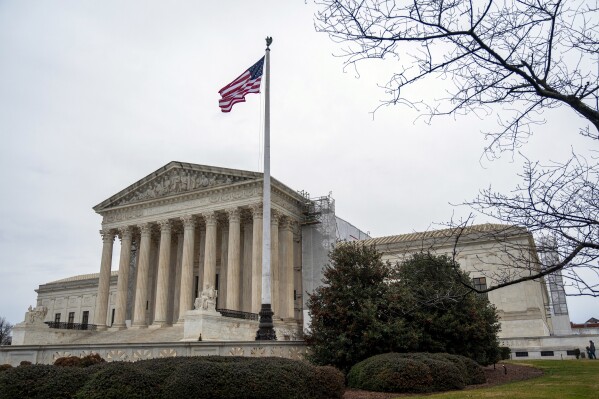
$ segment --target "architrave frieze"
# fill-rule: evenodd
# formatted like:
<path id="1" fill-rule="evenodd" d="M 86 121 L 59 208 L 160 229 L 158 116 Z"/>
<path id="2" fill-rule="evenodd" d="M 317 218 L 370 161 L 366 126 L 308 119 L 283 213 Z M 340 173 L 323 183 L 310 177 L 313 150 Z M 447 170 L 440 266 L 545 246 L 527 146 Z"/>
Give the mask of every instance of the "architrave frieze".
<path id="1" fill-rule="evenodd" d="M 116 228 L 120 226 L 154 221 L 161 217 L 176 218 L 189 213 L 198 213 L 211 210 L 219 211 L 232 206 L 245 207 L 252 203 L 260 202 L 262 196 L 262 180 L 249 182 L 239 183 L 207 190 L 184 193 L 174 196 L 165 197 L 150 201 L 146 201 L 113 208 L 99 212 L 103 217 L 103 228 Z M 302 213 L 301 202 L 273 185 L 272 206 L 283 214 L 301 221 Z"/>
<path id="2" fill-rule="evenodd" d="M 220 186 L 261 179 L 262 173 L 241 170 L 173 161 L 127 187 L 94 207 L 95 211 L 99 213 L 110 208 L 171 196 L 187 192 L 200 191 Z"/>

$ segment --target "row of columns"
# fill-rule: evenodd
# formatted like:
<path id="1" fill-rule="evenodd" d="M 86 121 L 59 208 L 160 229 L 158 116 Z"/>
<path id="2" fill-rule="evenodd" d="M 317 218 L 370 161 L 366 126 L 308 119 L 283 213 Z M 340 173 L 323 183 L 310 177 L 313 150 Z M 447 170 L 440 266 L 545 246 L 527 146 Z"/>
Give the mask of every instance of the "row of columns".
<path id="1" fill-rule="evenodd" d="M 252 215 L 251 237 L 245 230 L 243 245 L 241 239 L 241 210 L 237 208 L 227 209 L 228 225 L 228 234 L 223 233 L 220 278 L 225 279 L 220 289 L 226 292 L 225 301 L 219 306 L 233 310 L 248 310 L 257 314 L 261 305 L 262 237 L 262 207 L 258 203 L 249 207 Z M 271 223 L 271 293 L 274 317 L 291 320 L 294 316 L 293 220 L 273 212 Z M 195 236 L 197 216 L 187 215 L 180 218 L 183 226 L 183 239 L 180 271 L 177 276 L 175 301 L 178 301 L 178 322 L 184 322 L 185 311 L 193 309 Z M 156 292 L 153 325 L 159 327 L 168 324 L 169 273 L 171 260 L 171 239 L 173 223 L 169 220 L 156 221 L 160 228 Z M 149 296 L 149 282 L 152 223 L 144 223 L 137 226 L 140 233 L 139 250 L 132 319 L 132 327 L 146 327 L 146 302 Z M 133 230 L 130 225 L 117 230 L 121 240 L 121 248 L 116 296 L 114 328 L 125 328 Z M 103 244 L 95 317 L 95 324 L 100 327 L 105 326 L 108 308 L 110 277 L 115 230 L 101 231 Z M 200 268 L 203 284 L 199 291 L 215 289 L 217 258 L 217 232 L 218 218 L 216 212 L 208 212 L 200 215 L 205 222 L 204 257 L 203 268 Z M 252 271 L 243 273 L 241 269 L 243 259 L 244 269 Z M 279 244 L 279 224 L 281 224 L 281 241 Z M 245 281 L 241 281 L 242 274 Z"/>

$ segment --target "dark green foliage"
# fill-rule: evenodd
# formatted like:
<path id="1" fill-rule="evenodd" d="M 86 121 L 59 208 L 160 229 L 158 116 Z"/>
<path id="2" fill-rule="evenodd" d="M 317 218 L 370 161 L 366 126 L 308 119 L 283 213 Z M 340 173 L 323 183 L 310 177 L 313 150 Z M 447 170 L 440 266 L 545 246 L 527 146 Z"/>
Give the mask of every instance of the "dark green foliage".
<path id="1" fill-rule="evenodd" d="M 25 367 L 18 367 L 9 369 L 4 372 L 0 373 L 0 399 L 43 398 L 73 398 L 75 394 L 85 382 L 88 377 L 88 373 L 85 369 L 73 368 L 64 368 L 46 365 L 32 365 Z"/>
<path id="2" fill-rule="evenodd" d="M 166 382 L 163 392 L 164 398 L 179 398 L 183 397 L 204 398 L 282 398 L 298 399 L 309 398 L 341 398 L 344 390 L 343 381 L 343 376 L 339 371 L 332 368 L 317 368 L 307 363 L 279 358 L 265 358 L 261 359 L 222 357 L 204 357 L 180 365 Z"/>
<path id="3" fill-rule="evenodd" d="M 353 243 L 347 243 L 336 247 L 329 255 L 330 264 L 324 267 L 323 286 L 319 287 L 310 296 L 308 303 L 311 316 L 311 332 L 306 338 L 310 348 L 309 359 L 319 365 L 332 365 L 347 372 L 352 365 L 374 354 L 395 351 L 406 346 L 405 340 L 409 338 L 404 331 L 402 319 L 392 316 L 388 280 L 393 272 L 391 265 L 381 260 L 381 254 L 371 247 Z"/>
<path id="4" fill-rule="evenodd" d="M 337 369 L 331 366 L 323 366 L 319 367 L 316 367 L 312 369 L 313 376 L 310 383 L 311 397 L 316 398 L 337 398 L 341 399 L 345 390 L 345 379 L 343 374 Z"/>
<path id="5" fill-rule="evenodd" d="M 487 298 L 473 293 L 462 282 L 472 283 L 470 278 L 448 257 L 422 253 L 411 256 L 402 263 L 394 266 L 381 260 L 381 255 L 375 248 L 353 243 L 344 243 L 337 246 L 330 254 L 330 264 L 325 267 L 323 283 L 309 298 L 308 305 L 311 316 L 311 333 L 306 337 L 311 350 L 309 359 L 318 365 L 330 364 L 347 372 L 352 365 L 373 355 L 389 352 L 444 352 L 467 356 L 482 364 L 494 363 L 499 357 L 497 334 L 499 327 L 496 311 Z"/>
<path id="6" fill-rule="evenodd" d="M 482 369 L 477 365 L 476 377 L 470 378 L 471 369 L 465 364 L 474 363 L 470 358 L 442 353 L 431 354 L 427 353 L 388 353 L 371 357 L 353 366 L 348 375 L 348 386 L 354 388 L 385 392 L 409 392 L 418 393 L 462 389 L 472 379 L 478 379 L 479 372 L 484 377 Z"/>
<path id="7" fill-rule="evenodd" d="M 0 372 L 5 371 L 3 370 L 11 369 L 12 367 L 12 365 L 8 364 L 3 364 L 1 365 L 0 366 Z"/>
<path id="8" fill-rule="evenodd" d="M 55 366 L 66 367 L 79 367 L 81 364 L 81 358 L 80 358 L 76 356 L 67 356 L 65 357 L 61 357 L 55 360 L 54 364 Z"/>
<path id="9" fill-rule="evenodd" d="M 352 388 L 365 389 L 363 390 L 386 392 L 430 392 L 433 381 L 432 377 L 427 366 L 419 360 L 396 356 L 393 353 L 374 356 L 360 362 L 353 366 L 348 374 L 348 386 Z"/>
<path id="10" fill-rule="evenodd" d="M 160 398 L 160 392 L 155 380 L 150 372 L 136 367 L 134 363 L 117 362 L 91 367 L 95 371 L 88 380 L 78 392 L 75 398 L 82 399 L 117 399 L 121 398 L 140 399 Z M 71 367 L 62 369 L 78 370 L 77 368 Z"/>
<path id="11" fill-rule="evenodd" d="M 458 369 L 464 378 L 464 383 L 467 385 L 475 385 L 485 383 L 486 379 L 483 369 L 473 360 L 467 357 L 445 353 L 432 353 L 427 355 L 436 359 L 444 359 L 453 363 Z"/>
<path id="12" fill-rule="evenodd" d="M 140 361 L 135 363 L 117 362 L 112 363 L 98 362 L 99 357 L 93 356 L 95 364 L 85 368 L 84 363 L 68 358 L 58 363 L 64 363 L 63 367 L 42 365 L 8 368 L 0 374 L 0 398 L 86 398 L 141 398 L 145 399 L 160 398 L 256 398 L 341 399 L 344 391 L 344 378 L 341 372 L 331 367 L 317 367 L 305 362 L 279 358 L 207 357 L 183 357 Z"/>
<path id="13" fill-rule="evenodd" d="M 499 356 L 499 346 L 497 335 L 499 328 L 498 317 L 495 310 L 486 297 L 473 293 L 462 282 L 472 283 L 468 274 L 459 269 L 459 265 L 446 256 L 438 256 L 427 253 L 419 253 L 411 256 L 400 265 L 394 287 L 395 301 L 400 303 L 400 316 L 404 319 L 412 334 L 419 337 L 417 343 L 406 350 L 421 352 L 444 352 L 466 356 L 484 365 L 495 363 Z"/>
<path id="14" fill-rule="evenodd" d="M 511 349 L 508 347 L 499 347 L 500 355 L 498 360 L 506 360 L 510 359 Z"/>

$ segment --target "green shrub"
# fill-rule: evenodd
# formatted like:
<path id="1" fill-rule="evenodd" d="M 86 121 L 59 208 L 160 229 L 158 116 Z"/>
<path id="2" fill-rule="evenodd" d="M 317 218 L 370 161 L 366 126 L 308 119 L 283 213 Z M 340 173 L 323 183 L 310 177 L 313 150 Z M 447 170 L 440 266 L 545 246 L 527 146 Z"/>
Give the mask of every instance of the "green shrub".
<path id="1" fill-rule="evenodd" d="M 421 361 L 428 366 L 433 382 L 433 391 L 439 391 L 456 390 L 463 389 L 466 385 L 464 376 L 456 366 L 450 360 L 442 359 L 426 358 Z"/>
<path id="2" fill-rule="evenodd" d="M 61 357 L 55 360 L 54 364 L 55 366 L 66 367 L 79 367 L 81 364 L 81 360 L 79 357 L 75 356 L 68 356 L 66 357 Z"/>
<path id="3" fill-rule="evenodd" d="M 57 363 L 63 366 L 36 365 L 15 368 L 7 367 L 0 374 L 0 399 L 33 398 L 77 398 L 81 399 L 112 398 L 138 398 L 142 399 L 165 398 L 256 398 L 341 399 L 344 391 L 344 378 L 341 372 L 332 367 L 317 367 L 305 362 L 279 358 L 211 357 L 186 357 L 146 360 L 134 363 L 120 362 L 104 363 L 99 356 L 93 356 L 89 359 L 65 358 Z M 86 368 L 87 363 L 95 363 Z"/>
<path id="4" fill-rule="evenodd" d="M 304 362 L 278 358 L 209 357 L 183 359 L 179 362 L 162 363 L 161 367 L 171 367 L 173 371 L 170 377 L 165 380 L 163 391 L 164 398 L 179 398 L 183 397 L 204 398 L 291 398 L 313 398 L 317 399 L 336 398 L 341 398 L 344 390 L 343 375 L 337 370 L 331 367 L 316 367 Z"/>
<path id="5" fill-rule="evenodd" d="M 314 367 L 312 381 L 308 383 L 311 384 L 311 393 L 310 397 L 317 399 L 322 399 L 331 398 L 342 399 L 345 388 L 345 379 L 343 373 L 334 367 L 330 366 L 322 366 L 318 367 Z"/>
<path id="6" fill-rule="evenodd" d="M 93 372 L 87 381 L 76 394 L 75 398 L 84 399 L 118 399 L 122 398 L 133 399 L 148 399 L 160 397 L 160 390 L 156 380 L 152 378 L 152 373 L 146 371 L 141 369 L 132 363 L 120 362 L 115 362 L 97 365 L 86 369 Z M 78 368 L 61 368 L 71 370 L 78 370 Z"/>
<path id="7" fill-rule="evenodd" d="M 500 359 L 498 360 L 506 360 L 510 359 L 511 349 L 508 347 L 500 347 L 499 349 Z"/>
<path id="8" fill-rule="evenodd" d="M 371 357 L 353 366 L 348 375 L 348 386 L 350 387 L 373 391 L 388 392 L 431 392 L 433 380 L 428 366 L 418 359 L 413 359 L 393 353 L 389 353 Z"/>
<path id="9" fill-rule="evenodd" d="M 73 398 L 75 394 L 85 382 L 88 377 L 87 371 L 83 369 L 64 368 L 46 365 L 32 365 L 25 367 L 18 367 L 9 369 L 4 372 L 0 373 L 0 398 L 5 399 L 38 398 Z"/>
<path id="10" fill-rule="evenodd" d="M 389 353 L 371 357 L 355 365 L 348 374 L 348 383 L 350 387 L 374 391 L 393 392 L 425 392 L 461 389 L 467 385 L 485 382 L 484 373 L 479 365 L 471 359 L 462 356 L 443 353 Z"/>
<path id="11" fill-rule="evenodd" d="M 486 378 L 483 370 L 478 363 L 471 359 L 467 357 L 463 356 L 444 353 L 438 353 L 434 354 L 427 354 L 436 358 L 443 358 L 453 362 L 460 371 L 464 378 L 465 385 L 472 385 L 481 384 L 486 382 Z"/>
<path id="12" fill-rule="evenodd" d="M 13 368 L 12 365 L 8 364 L 4 364 L 0 365 L 0 372 Z"/>

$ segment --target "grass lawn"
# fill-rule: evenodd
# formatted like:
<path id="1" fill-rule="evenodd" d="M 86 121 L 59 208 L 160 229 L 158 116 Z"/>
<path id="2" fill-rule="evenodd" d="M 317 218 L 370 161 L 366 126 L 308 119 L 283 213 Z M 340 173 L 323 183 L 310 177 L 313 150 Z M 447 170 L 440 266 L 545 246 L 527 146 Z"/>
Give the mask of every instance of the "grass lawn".
<path id="1" fill-rule="evenodd" d="M 497 386 L 492 388 L 458 391 L 440 394 L 421 396 L 410 396 L 410 399 L 423 398 L 427 399 L 436 398 L 450 399 L 481 398 L 517 398 L 562 399 L 569 398 L 592 399 L 599 399 L 599 361 L 591 360 L 533 360 L 529 361 L 515 361 L 511 363 L 532 365 L 543 370 L 545 374 L 538 378 Z"/>

